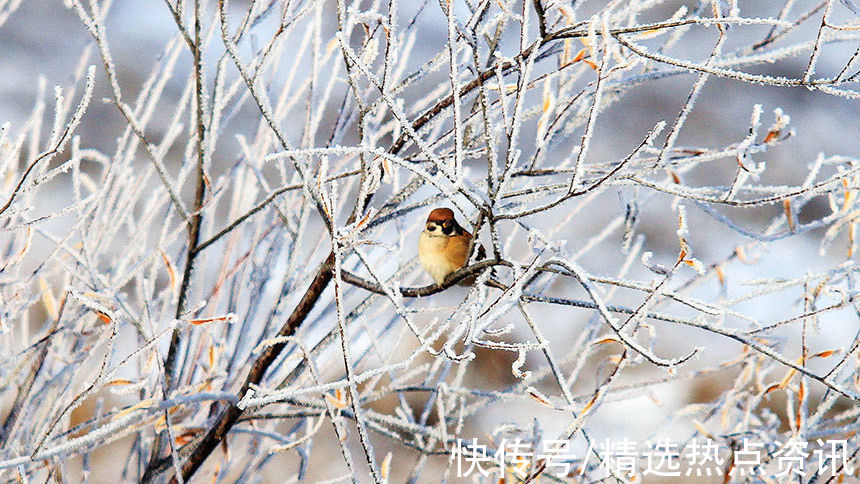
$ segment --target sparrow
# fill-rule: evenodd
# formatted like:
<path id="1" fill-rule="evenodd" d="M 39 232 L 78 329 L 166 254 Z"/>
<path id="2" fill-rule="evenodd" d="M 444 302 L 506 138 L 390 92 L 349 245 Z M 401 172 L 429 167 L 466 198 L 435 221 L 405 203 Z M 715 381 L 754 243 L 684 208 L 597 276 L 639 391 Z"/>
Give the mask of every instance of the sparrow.
<path id="1" fill-rule="evenodd" d="M 442 284 L 448 275 L 463 267 L 468 261 L 470 243 L 472 239 L 472 235 L 460 226 L 455 219 L 453 210 L 446 208 L 436 208 L 430 212 L 425 224 L 425 228 L 420 235 L 419 239 L 418 250 L 419 259 L 423 268 L 427 271 L 437 284 Z M 479 247 L 479 259 L 481 252 L 482 247 Z"/>

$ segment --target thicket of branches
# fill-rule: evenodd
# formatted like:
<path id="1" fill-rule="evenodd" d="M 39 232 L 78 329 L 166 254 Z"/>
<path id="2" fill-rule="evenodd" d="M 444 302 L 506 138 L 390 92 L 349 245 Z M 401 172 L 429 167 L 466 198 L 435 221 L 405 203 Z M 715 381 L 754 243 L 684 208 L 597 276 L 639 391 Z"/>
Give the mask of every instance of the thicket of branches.
<path id="1" fill-rule="evenodd" d="M 721 446 L 726 476 L 739 441 L 749 437 L 768 444 L 758 475 L 774 480 L 779 441 L 846 438 L 856 453 L 859 331 L 829 346 L 823 321 L 858 322 L 855 244 L 860 157 L 851 152 L 790 160 L 788 185 L 769 176 L 772 153 L 793 143 L 815 143 L 815 131 L 795 132 L 784 110 L 754 102 L 744 108 L 745 134 L 713 145 L 684 142 L 697 99 L 709 82 L 783 90 L 812 90 L 857 107 L 860 30 L 852 1 L 775 2 L 764 17 L 749 13 L 749 2 L 486 0 L 423 1 L 167 0 L 158 5 L 175 24 L 141 82 L 126 80 L 116 67 L 110 0 L 65 0 L 90 38 L 70 82 L 50 92 L 42 82 L 28 120 L 0 128 L 0 226 L 0 477 L 4 481 L 105 479 L 139 481 L 290 479 L 456 481 L 456 441 L 477 439 L 491 451 L 518 437 L 536 454 L 546 440 L 569 440 L 576 450 L 567 479 L 536 457 L 504 470 L 512 479 L 589 482 L 605 477 L 626 482 L 643 476 L 614 471 L 592 447 L 614 420 L 614 432 L 645 441 L 672 423 L 676 442 L 710 438 Z M 441 286 L 432 285 L 415 260 L 418 234 L 430 208 L 448 205 L 487 248 L 488 259 L 472 261 Z M 594 148 L 595 139 L 613 140 L 601 118 L 614 109 L 648 115 L 649 107 L 629 100 L 639 88 L 666 85 L 680 109 L 629 139 L 614 140 L 627 154 L 609 158 Z M 709 400 L 686 406 L 666 391 L 702 379 L 726 383 Z M 113 144 L 97 144 L 79 127 L 103 96 L 115 121 L 100 125 Z M 0 1 L 0 29 L 14 29 L 18 2 Z M 663 239 L 646 237 L 639 223 L 650 205 Z M 836 52 L 840 69 L 819 74 L 820 57 Z M 807 262 L 810 242 L 827 254 L 825 267 Z M 697 239 L 720 239 L 720 253 L 697 250 Z M 775 254 L 780 261 L 754 278 L 756 262 Z M 833 474 L 811 471 L 798 482 L 827 481 Z M 645 409 L 619 420 L 619 408 Z M 469 289 L 455 283 L 479 273 Z M 484 285 L 491 276 L 505 289 Z"/>

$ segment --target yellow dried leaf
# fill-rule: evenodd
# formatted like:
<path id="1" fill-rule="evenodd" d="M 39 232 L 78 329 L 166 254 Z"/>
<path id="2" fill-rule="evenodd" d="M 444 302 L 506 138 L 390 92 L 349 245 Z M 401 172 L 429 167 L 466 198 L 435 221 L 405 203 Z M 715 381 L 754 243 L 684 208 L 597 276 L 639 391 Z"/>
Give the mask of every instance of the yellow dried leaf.
<path id="1" fill-rule="evenodd" d="M 196 434 L 193 432 L 185 432 L 181 434 L 176 436 L 174 440 L 176 445 L 181 447 L 193 441 Z"/>
<path id="2" fill-rule="evenodd" d="M 386 455 L 382 462 L 381 469 L 382 478 L 385 480 L 389 479 L 390 472 L 390 468 L 392 457 L 392 452 L 389 451 Z"/>
<path id="3" fill-rule="evenodd" d="M 572 48 L 572 44 L 571 39 L 565 39 L 563 42 L 563 49 L 561 57 L 560 62 L 561 67 L 565 67 L 571 63 L 570 58 L 570 52 Z"/>
<path id="4" fill-rule="evenodd" d="M 578 62 L 584 59 L 586 54 L 589 50 L 587 48 L 583 48 L 569 61 L 572 63 Z"/>
<path id="5" fill-rule="evenodd" d="M 775 384 L 768 386 L 763 393 L 766 394 L 770 393 L 772 391 L 776 390 L 780 388 L 780 385 L 778 384 Z"/>
<path id="6" fill-rule="evenodd" d="M 118 419 L 136 410 L 143 408 L 147 408 L 153 404 L 153 399 L 146 399 L 132 406 L 122 410 L 113 416 L 112 420 Z"/>
<path id="7" fill-rule="evenodd" d="M 231 320 L 232 316 L 230 315 L 223 316 L 214 317 L 206 318 L 192 319 L 187 322 L 193 325 L 201 325 L 217 321 L 227 321 Z"/>
<path id="8" fill-rule="evenodd" d="M 799 431 L 802 427 L 803 422 L 802 421 L 802 414 L 801 409 L 802 405 L 800 403 L 796 409 L 795 417 L 796 429 Z M 804 385 L 801 380 L 800 386 L 797 397 L 798 401 L 802 400 L 805 392 L 804 389 Z"/>
<path id="9" fill-rule="evenodd" d="M 367 223 L 370 217 L 370 212 L 364 215 L 364 216 L 356 225 L 356 230 L 357 230 Z"/>
<path id="10" fill-rule="evenodd" d="M 582 410 L 581 413 L 580 417 L 586 414 L 590 411 L 597 400 L 599 396 L 599 393 L 596 393 L 586 405 Z"/>
<path id="11" fill-rule="evenodd" d="M 553 99 L 552 94 L 550 87 L 551 85 L 548 77 L 544 84 L 543 100 L 542 107 L 542 112 L 546 113 L 549 110 L 553 103 Z"/>
<path id="12" fill-rule="evenodd" d="M 842 210 L 846 212 L 853 206 L 856 200 L 857 195 L 857 191 L 853 190 L 846 190 L 844 197 L 844 201 L 843 205 Z"/>
<path id="13" fill-rule="evenodd" d="M 574 25 L 576 22 L 576 17 L 570 6 L 564 5 L 559 5 L 558 10 L 564 18 L 565 22 L 568 26 Z"/>
<path id="14" fill-rule="evenodd" d="M 46 312 L 51 319 L 55 321 L 59 319 L 59 313 L 55 297 L 47 281 L 41 276 L 38 281 L 43 305 Z"/>
<path id="15" fill-rule="evenodd" d="M 529 460 L 519 455 L 519 460 L 508 467 L 508 472 L 517 476 L 521 479 L 525 477 L 528 473 L 527 470 L 530 464 Z"/>
<path id="16" fill-rule="evenodd" d="M 533 389 L 532 389 L 528 391 L 529 396 L 530 396 L 539 403 L 550 408 L 554 408 L 552 404 L 542 395 Z"/>
<path id="17" fill-rule="evenodd" d="M 811 356 L 810 358 L 826 358 L 832 356 L 841 352 L 840 348 L 833 350 L 828 350 L 817 353 Z"/>
<path id="18" fill-rule="evenodd" d="M 114 379 L 106 384 L 106 386 L 122 386 L 129 385 L 133 383 L 131 380 L 125 379 Z"/>
<path id="19" fill-rule="evenodd" d="M 613 337 L 608 337 L 593 343 L 593 345 L 598 345 L 610 343 L 616 343 L 621 344 L 621 342 L 617 339 Z"/>
<path id="20" fill-rule="evenodd" d="M 644 31 L 643 31 L 639 38 L 645 38 L 652 37 L 659 33 L 661 29 L 656 28 Z"/>
<path id="21" fill-rule="evenodd" d="M 700 261 L 695 258 L 690 259 L 685 259 L 683 262 L 694 270 L 698 273 L 703 274 L 704 272 L 704 267 Z"/>
<path id="22" fill-rule="evenodd" d="M 167 269 L 169 277 L 171 291 L 175 290 L 176 284 L 177 279 L 176 272 L 173 265 L 166 254 L 163 250 L 159 249 L 160 254 Z"/>
<path id="23" fill-rule="evenodd" d="M 337 389 L 334 391 L 334 395 L 326 394 L 325 397 L 333 406 L 339 410 L 345 409 L 348 405 L 348 397 L 346 393 L 341 389 Z"/>
<path id="24" fill-rule="evenodd" d="M 791 203 L 789 199 L 785 199 L 783 202 L 784 208 L 784 212 L 790 229 L 793 233 L 795 231 L 795 227 L 793 215 L 791 207 Z"/>
<path id="25" fill-rule="evenodd" d="M 333 37 L 329 42 L 326 47 L 326 54 L 329 54 L 337 45 L 338 44 L 337 37 Z"/>
<path id="26" fill-rule="evenodd" d="M 736 254 L 738 258 L 742 263 L 749 264 L 750 262 L 746 255 L 745 250 L 742 246 L 737 246 L 735 250 L 735 254 Z"/>
<path id="27" fill-rule="evenodd" d="M 787 388 L 788 384 L 795 374 L 799 373 L 795 368 L 791 368 L 787 373 L 783 379 L 778 386 L 781 388 Z M 803 364 L 803 356 L 797 359 L 795 363 L 799 365 Z"/>

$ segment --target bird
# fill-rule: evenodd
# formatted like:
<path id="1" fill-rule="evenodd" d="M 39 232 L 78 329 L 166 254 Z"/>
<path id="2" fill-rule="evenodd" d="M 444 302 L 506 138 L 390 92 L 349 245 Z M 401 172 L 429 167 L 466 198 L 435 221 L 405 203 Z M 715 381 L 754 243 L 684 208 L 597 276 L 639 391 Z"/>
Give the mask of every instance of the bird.
<path id="1" fill-rule="evenodd" d="M 421 264 L 437 284 L 441 285 L 450 274 L 465 266 L 468 261 L 470 245 L 473 236 L 458 224 L 452 210 L 448 208 L 437 208 L 432 210 L 427 218 L 424 229 L 420 234 L 418 246 L 418 253 Z M 479 247 L 479 258 L 481 258 L 481 251 L 482 247 Z"/>

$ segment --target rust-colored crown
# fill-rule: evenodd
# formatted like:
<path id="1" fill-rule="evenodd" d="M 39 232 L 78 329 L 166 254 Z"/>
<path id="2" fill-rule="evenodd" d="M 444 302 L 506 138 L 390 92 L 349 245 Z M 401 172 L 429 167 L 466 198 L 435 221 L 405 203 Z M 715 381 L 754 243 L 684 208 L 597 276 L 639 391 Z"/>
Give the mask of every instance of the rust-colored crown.
<path id="1" fill-rule="evenodd" d="M 437 208 L 432 210 L 427 218 L 427 222 L 434 222 L 451 221 L 455 220 L 454 213 L 450 208 Z"/>

